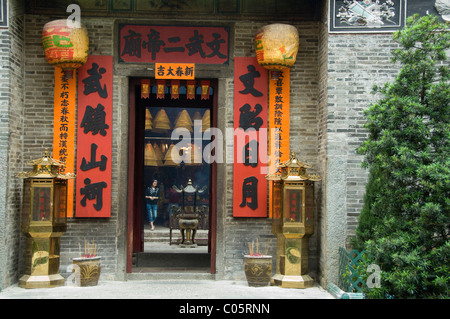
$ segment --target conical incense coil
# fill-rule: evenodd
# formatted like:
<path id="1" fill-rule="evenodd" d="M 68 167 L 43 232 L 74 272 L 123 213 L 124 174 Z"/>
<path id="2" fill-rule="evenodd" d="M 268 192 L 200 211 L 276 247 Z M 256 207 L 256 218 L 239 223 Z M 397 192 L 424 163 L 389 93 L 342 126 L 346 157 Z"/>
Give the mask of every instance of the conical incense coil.
<path id="1" fill-rule="evenodd" d="M 155 151 L 150 143 L 147 143 L 144 152 L 144 165 L 147 166 L 158 166 L 162 165 L 162 161 L 157 159 L 157 157 Z"/>
<path id="2" fill-rule="evenodd" d="M 180 165 L 173 161 L 172 156 L 172 150 L 173 150 L 175 146 L 172 144 L 167 151 L 165 156 L 164 159 L 164 166 L 178 166 Z"/>
<path id="3" fill-rule="evenodd" d="M 202 116 L 201 116 L 200 112 L 196 111 L 198 112 L 195 112 L 192 118 L 193 121 L 198 120 L 202 120 Z"/>
<path id="4" fill-rule="evenodd" d="M 211 110 L 207 109 L 204 114 L 202 118 L 202 132 L 206 131 L 209 127 L 210 129 L 210 111 Z"/>
<path id="5" fill-rule="evenodd" d="M 191 144 L 190 149 L 189 147 L 187 156 L 190 156 L 190 163 L 186 163 L 186 165 L 201 165 L 202 163 L 202 147 L 194 144 Z"/>
<path id="6" fill-rule="evenodd" d="M 153 123 L 153 131 L 156 132 L 164 132 L 171 129 L 171 126 L 170 121 L 164 109 L 161 109 L 156 115 L 154 120 Z"/>
<path id="7" fill-rule="evenodd" d="M 152 130 L 152 117 L 150 112 L 149 109 L 146 109 L 145 118 L 145 130 Z"/>
<path id="8" fill-rule="evenodd" d="M 153 145 L 154 153 L 155 151 L 155 156 L 158 162 L 160 162 L 162 165 L 162 161 L 164 157 L 162 152 L 160 148 L 156 142 Z"/>
<path id="9" fill-rule="evenodd" d="M 189 130 L 191 132 L 193 132 L 193 128 L 192 127 L 193 123 L 187 111 L 187 110 L 184 109 L 179 113 L 175 122 L 175 128 L 185 128 Z"/>

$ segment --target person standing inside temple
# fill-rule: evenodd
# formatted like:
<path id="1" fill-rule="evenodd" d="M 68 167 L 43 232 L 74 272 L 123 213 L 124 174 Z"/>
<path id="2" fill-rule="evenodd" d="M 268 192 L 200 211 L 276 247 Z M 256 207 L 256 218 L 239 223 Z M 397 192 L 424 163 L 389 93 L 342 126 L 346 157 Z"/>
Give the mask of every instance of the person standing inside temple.
<path id="1" fill-rule="evenodd" d="M 149 220 L 151 228 L 151 230 L 154 230 L 154 222 L 157 216 L 157 206 L 160 195 L 160 190 L 158 186 L 158 182 L 157 180 L 153 180 L 152 185 L 146 188 L 145 197 L 146 201 L 146 205 L 149 216 Z"/>

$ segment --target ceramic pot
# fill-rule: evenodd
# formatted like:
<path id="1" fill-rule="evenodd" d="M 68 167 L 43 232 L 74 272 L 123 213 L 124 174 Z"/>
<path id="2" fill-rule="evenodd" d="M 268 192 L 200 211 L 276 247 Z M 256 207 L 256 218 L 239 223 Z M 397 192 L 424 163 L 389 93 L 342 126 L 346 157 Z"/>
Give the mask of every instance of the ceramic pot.
<path id="1" fill-rule="evenodd" d="M 249 286 L 254 287 L 261 287 L 269 285 L 272 272 L 272 256 L 256 256 L 244 255 L 244 267 L 245 273 L 247 280 Z"/>
<path id="2" fill-rule="evenodd" d="M 75 273 L 76 284 L 82 287 L 93 286 L 97 285 L 100 276 L 101 268 L 101 257 L 97 257 L 83 258 L 73 258 L 73 270 Z"/>

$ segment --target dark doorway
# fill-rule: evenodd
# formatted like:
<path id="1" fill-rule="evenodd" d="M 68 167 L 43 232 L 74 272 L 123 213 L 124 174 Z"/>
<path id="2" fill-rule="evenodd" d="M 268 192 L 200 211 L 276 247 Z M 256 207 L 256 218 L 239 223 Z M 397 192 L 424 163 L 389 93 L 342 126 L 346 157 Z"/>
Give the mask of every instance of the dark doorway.
<path id="1" fill-rule="evenodd" d="M 216 127 L 217 91 L 217 80 L 209 80 L 208 94 L 201 94 L 201 80 L 195 80 L 195 93 L 188 95 L 187 81 L 179 81 L 179 95 L 173 95 L 171 81 L 165 81 L 164 94 L 157 94 L 157 83 L 154 79 L 130 78 L 129 163 L 128 217 L 128 239 L 127 272 L 139 271 L 186 270 L 215 272 L 215 201 L 216 165 L 207 163 L 203 157 L 203 150 L 211 141 L 205 139 L 203 134 L 208 127 Z M 205 213 L 199 222 L 195 245 L 187 248 L 183 245 L 179 245 L 181 241 L 181 234 L 173 214 L 181 204 L 181 195 L 174 190 L 173 186 L 179 189 L 186 187 L 189 181 L 204 191 L 196 196 L 196 206 L 202 208 Z M 157 204 L 157 216 L 153 223 L 154 231 L 150 225 L 148 211 L 144 197 L 146 188 L 150 186 L 154 180 L 158 181 L 160 198 Z M 143 85 L 149 85 L 148 94 L 142 94 Z M 184 133 L 177 136 L 178 131 Z"/>

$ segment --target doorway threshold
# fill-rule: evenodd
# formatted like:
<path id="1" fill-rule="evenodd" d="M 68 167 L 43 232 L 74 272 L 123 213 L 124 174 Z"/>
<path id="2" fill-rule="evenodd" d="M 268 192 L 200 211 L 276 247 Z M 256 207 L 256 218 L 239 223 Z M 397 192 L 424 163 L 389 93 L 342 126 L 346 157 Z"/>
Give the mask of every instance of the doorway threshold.
<path id="1" fill-rule="evenodd" d="M 164 269 L 156 267 L 132 267 L 132 273 L 126 274 L 127 280 L 216 280 L 216 274 L 211 274 L 209 268 L 192 268 L 178 269 L 174 267 L 170 269 L 164 268 Z"/>

